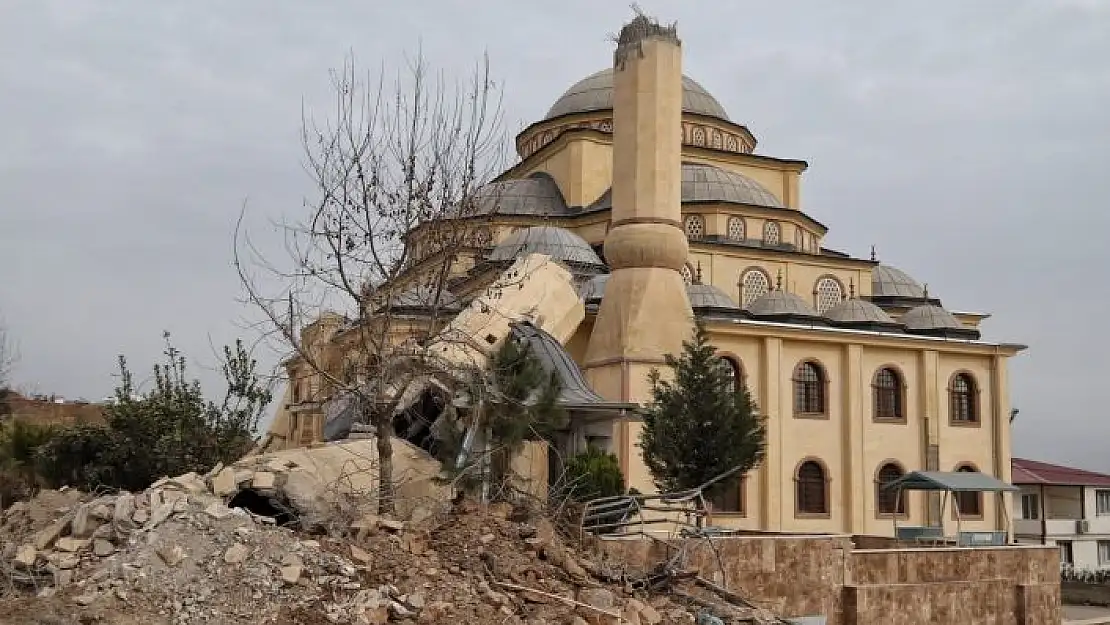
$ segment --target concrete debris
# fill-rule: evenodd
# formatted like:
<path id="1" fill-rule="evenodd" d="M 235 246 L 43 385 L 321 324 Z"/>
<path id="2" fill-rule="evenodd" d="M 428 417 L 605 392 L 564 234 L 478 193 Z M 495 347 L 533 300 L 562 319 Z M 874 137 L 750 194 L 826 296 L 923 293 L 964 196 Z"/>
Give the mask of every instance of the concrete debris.
<path id="1" fill-rule="evenodd" d="M 597 573 L 625 569 L 564 540 L 549 520 L 530 511 L 503 505 L 483 507 L 463 499 L 447 512 L 416 521 L 348 509 L 345 523 L 330 519 L 313 536 L 294 523 L 275 523 L 277 510 L 230 508 L 228 496 L 242 488 L 262 486 L 288 501 L 313 499 L 309 472 L 285 462 L 270 461 L 249 472 L 238 467 L 218 467 L 203 477 L 195 473 L 162 480 L 144 492 L 92 497 L 73 491 L 45 491 L 32 501 L 11 507 L 0 516 L 0 570 L 8 569 L 16 592 L 0 597 L 0 613 L 13 622 L 164 624 L 345 623 L 444 623 L 537 625 L 563 623 L 647 625 L 706 622 L 707 600 L 688 601 L 698 588 L 652 595 L 632 591 L 628 579 Z M 731 607 L 726 624 L 771 622 Z M 288 483 L 297 484 L 295 497 L 280 490 Z"/>

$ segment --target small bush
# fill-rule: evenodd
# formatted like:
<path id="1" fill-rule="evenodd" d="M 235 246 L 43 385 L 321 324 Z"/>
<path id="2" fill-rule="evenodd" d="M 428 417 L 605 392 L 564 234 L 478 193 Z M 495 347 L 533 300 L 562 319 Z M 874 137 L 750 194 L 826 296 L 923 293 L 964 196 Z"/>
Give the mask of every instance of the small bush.
<path id="1" fill-rule="evenodd" d="M 616 455 L 592 446 L 587 451 L 577 454 L 568 460 L 565 467 L 565 478 L 569 497 L 577 501 L 584 502 L 593 499 L 624 494 L 624 478 Z"/>

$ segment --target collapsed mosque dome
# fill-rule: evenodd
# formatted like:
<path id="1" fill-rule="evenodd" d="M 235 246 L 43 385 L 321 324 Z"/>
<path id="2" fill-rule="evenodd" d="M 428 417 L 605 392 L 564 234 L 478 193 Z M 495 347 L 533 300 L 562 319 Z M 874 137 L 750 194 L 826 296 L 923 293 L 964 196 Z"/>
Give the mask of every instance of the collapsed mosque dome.
<path id="1" fill-rule="evenodd" d="M 487 258 L 494 262 L 510 262 L 521 256 L 534 253 L 543 254 L 567 265 L 574 270 L 583 270 L 587 273 L 598 273 L 606 271 L 606 267 L 588 242 L 578 235 L 563 228 L 548 226 L 538 226 L 521 229 L 513 233 L 495 247 Z"/>
<path id="2" fill-rule="evenodd" d="M 893 298 L 922 299 L 926 298 L 924 287 L 916 280 L 904 272 L 894 267 L 880 264 L 872 269 L 872 298 Z"/>
<path id="3" fill-rule="evenodd" d="M 544 119 L 553 119 L 565 115 L 613 109 L 613 83 L 614 73 L 612 68 L 607 68 L 590 75 L 574 84 L 556 100 L 547 113 Z M 717 99 L 698 83 L 687 76 L 683 75 L 682 109 L 684 113 L 692 113 L 729 121 L 729 116 Z"/>
<path id="4" fill-rule="evenodd" d="M 686 290 L 692 309 L 709 309 L 739 311 L 740 307 L 722 289 L 710 284 L 689 284 Z"/>

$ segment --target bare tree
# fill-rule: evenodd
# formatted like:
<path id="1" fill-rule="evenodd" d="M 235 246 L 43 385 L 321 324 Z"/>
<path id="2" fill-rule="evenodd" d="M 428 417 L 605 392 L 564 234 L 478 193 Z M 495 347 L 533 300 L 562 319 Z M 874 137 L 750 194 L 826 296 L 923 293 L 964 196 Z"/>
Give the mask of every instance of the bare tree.
<path id="1" fill-rule="evenodd" d="M 429 351 L 429 341 L 457 311 L 447 286 L 464 273 L 490 236 L 485 222 L 488 206 L 475 200 L 475 191 L 496 175 L 504 153 L 500 100 L 484 57 L 467 83 L 456 84 L 430 71 L 422 55 L 415 57 L 389 86 L 382 78 L 363 77 L 351 56 L 333 74 L 334 106 L 326 121 L 303 116 L 302 135 L 306 169 L 314 186 L 303 219 L 280 225 L 286 236 L 287 265 L 264 257 L 243 230 L 243 213 L 236 228 L 235 263 L 248 300 L 263 313 L 263 329 L 290 357 L 289 366 L 318 382 L 303 389 L 299 379 L 291 379 L 293 401 L 320 403 L 342 397 L 358 406 L 361 419 L 374 427 L 378 454 L 381 512 L 393 511 L 392 435 L 394 414 L 413 386 L 444 367 Z"/>
<path id="2" fill-rule="evenodd" d="M 6 393 L 9 389 L 11 371 L 16 359 L 15 349 L 8 332 L 7 327 L 0 318 L 0 400 L 2 400 L 2 395 Z"/>

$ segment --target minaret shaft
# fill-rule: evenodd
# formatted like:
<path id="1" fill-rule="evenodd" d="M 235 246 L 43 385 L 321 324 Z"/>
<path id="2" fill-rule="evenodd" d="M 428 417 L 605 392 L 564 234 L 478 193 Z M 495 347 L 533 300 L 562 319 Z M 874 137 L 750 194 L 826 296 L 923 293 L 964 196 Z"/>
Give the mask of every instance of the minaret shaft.
<path id="1" fill-rule="evenodd" d="M 614 60 L 612 223 L 604 245 L 605 258 L 612 270 L 590 339 L 585 365 L 590 382 L 599 393 L 611 399 L 643 402 L 650 399 L 649 371 L 662 366 L 665 353 L 677 354 L 691 333 L 693 316 L 680 271 L 687 261 L 688 245 L 681 223 L 681 145 L 682 86 L 681 45 L 673 29 L 661 26 L 640 15 L 622 29 Z"/>

